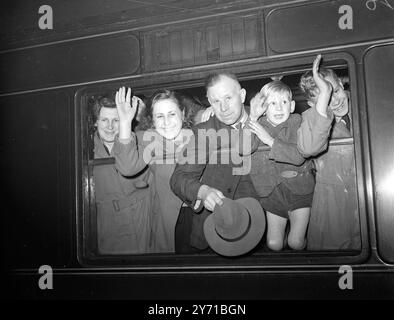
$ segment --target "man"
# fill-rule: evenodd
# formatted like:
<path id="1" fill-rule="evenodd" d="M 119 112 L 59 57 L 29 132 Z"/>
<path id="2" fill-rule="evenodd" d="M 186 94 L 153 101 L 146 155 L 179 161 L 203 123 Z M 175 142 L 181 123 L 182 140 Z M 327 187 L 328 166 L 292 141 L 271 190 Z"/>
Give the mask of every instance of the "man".
<path id="1" fill-rule="evenodd" d="M 239 164 L 234 162 L 234 157 L 225 156 L 225 150 L 236 148 L 231 137 L 234 136 L 232 130 L 238 130 L 237 133 L 241 133 L 242 129 L 246 124 L 248 117 L 243 104 L 246 96 L 246 91 L 240 85 L 235 75 L 227 73 L 211 74 L 206 81 L 207 98 L 213 108 L 214 116 L 207 121 L 198 125 L 194 128 L 195 139 L 186 148 L 188 154 L 186 163 L 177 165 L 171 178 L 170 185 L 174 193 L 183 200 L 188 207 L 182 207 L 178 220 L 175 237 L 177 253 L 184 253 L 197 252 L 209 248 L 203 233 L 203 224 L 208 215 L 213 211 L 215 205 L 222 205 L 225 197 L 235 199 L 246 197 L 255 197 L 255 191 L 249 175 L 235 175 L 236 169 Z M 203 140 L 209 138 L 208 146 Z M 211 156 L 218 152 L 216 157 Z"/>

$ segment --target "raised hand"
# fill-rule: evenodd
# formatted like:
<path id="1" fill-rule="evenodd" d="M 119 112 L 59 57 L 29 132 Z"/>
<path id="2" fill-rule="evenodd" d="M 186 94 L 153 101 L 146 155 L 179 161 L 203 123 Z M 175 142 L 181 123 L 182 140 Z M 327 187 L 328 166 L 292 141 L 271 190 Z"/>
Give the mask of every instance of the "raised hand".
<path id="1" fill-rule="evenodd" d="M 332 90 L 332 85 L 319 74 L 319 67 L 321 60 L 321 56 L 319 53 L 315 59 L 313 63 L 313 67 L 312 71 L 314 80 L 319 90 L 319 94 L 331 94 Z"/>
<path id="2" fill-rule="evenodd" d="M 205 109 L 207 110 L 204 110 L 201 116 L 201 122 L 205 122 L 209 120 L 210 117 L 214 115 L 213 107 L 211 106 L 207 108 Z"/>
<path id="3" fill-rule="evenodd" d="M 272 147 L 274 140 L 271 136 L 258 122 L 252 120 L 248 122 L 248 126 L 253 133 L 264 143 L 271 147 Z"/>
<path id="4" fill-rule="evenodd" d="M 138 104 L 138 98 L 134 97 L 133 96 L 132 102 L 133 102 L 131 106 L 131 89 L 129 88 L 127 89 L 127 93 L 125 87 L 122 87 L 116 92 L 115 97 L 115 101 L 119 116 L 120 122 L 121 123 L 131 123 L 136 113 Z"/>
<path id="5" fill-rule="evenodd" d="M 320 73 L 319 75 L 319 67 L 321 60 L 321 56 L 319 53 L 315 59 L 313 63 L 312 74 L 313 72 L 313 78 L 316 85 L 319 91 L 318 100 L 317 98 L 316 108 L 319 113 L 326 116 L 327 112 L 327 109 L 332 92 L 332 87 L 331 83 L 324 79 Z"/>
<path id="6" fill-rule="evenodd" d="M 266 98 L 261 92 L 259 92 L 251 99 L 250 106 L 250 118 L 252 121 L 256 121 L 264 114 L 267 109 Z"/>
<path id="7" fill-rule="evenodd" d="M 119 123 L 119 139 L 129 139 L 131 136 L 131 124 L 134 117 L 136 113 L 138 104 L 138 98 L 133 97 L 131 106 L 131 88 L 127 88 L 127 93 L 125 87 L 121 87 L 115 94 L 115 101 L 119 117 L 120 122 Z"/>

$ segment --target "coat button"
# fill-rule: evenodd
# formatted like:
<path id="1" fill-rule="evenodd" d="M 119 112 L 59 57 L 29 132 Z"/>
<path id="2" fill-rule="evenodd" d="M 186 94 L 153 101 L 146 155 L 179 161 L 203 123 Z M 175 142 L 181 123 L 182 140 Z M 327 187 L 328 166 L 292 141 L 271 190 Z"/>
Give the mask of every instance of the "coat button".
<path id="1" fill-rule="evenodd" d="M 289 171 L 285 171 L 281 172 L 281 176 L 285 178 L 293 178 L 297 176 L 298 174 L 298 172 L 296 171 L 287 170 Z"/>
<path id="2" fill-rule="evenodd" d="M 227 193 L 232 193 L 232 188 L 227 188 Z"/>

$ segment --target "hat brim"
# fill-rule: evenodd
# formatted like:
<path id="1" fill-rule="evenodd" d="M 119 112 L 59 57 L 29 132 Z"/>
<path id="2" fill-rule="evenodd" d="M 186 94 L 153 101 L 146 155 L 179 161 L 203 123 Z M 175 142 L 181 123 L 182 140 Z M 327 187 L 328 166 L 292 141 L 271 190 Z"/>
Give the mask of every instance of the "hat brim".
<path id="1" fill-rule="evenodd" d="M 223 256 L 237 256 L 242 255 L 252 250 L 260 241 L 265 231 L 266 223 L 264 212 L 261 206 L 257 200 L 253 198 L 241 198 L 235 200 L 246 208 L 250 214 L 251 222 L 249 231 L 240 239 L 236 241 L 226 241 L 218 235 L 215 229 L 215 225 L 212 214 L 207 217 L 204 223 L 204 231 L 205 237 L 208 243 L 213 250 Z"/>

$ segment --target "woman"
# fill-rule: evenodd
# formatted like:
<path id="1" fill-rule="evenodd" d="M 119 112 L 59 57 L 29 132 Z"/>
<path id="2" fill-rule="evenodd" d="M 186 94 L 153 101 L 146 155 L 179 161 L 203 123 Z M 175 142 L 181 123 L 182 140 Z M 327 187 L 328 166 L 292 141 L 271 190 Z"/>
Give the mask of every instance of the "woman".
<path id="1" fill-rule="evenodd" d="M 190 130 L 197 110 L 201 106 L 182 103 L 183 99 L 173 91 L 161 90 L 154 94 L 146 106 L 139 128 L 148 129 L 144 131 L 139 131 L 135 134 L 131 132 L 131 124 L 136 112 L 137 103 L 130 104 L 131 89 L 122 87 L 116 94 L 116 104 L 120 118 L 119 129 L 119 138 L 115 146 L 116 166 L 120 172 L 126 176 L 132 176 L 139 173 L 147 166 L 153 175 L 153 181 L 155 192 L 152 202 L 153 206 L 152 236 L 153 242 L 152 252 L 175 252 L 175 225 L 183 202 L 171 192 L 169 181 L 175 167 L 178 155 L 182 152 L 183 147 L 194 133 Z"/>
<path id="2" fill-rule="evenodd" d="M 139 177 L 127 178 L 118 172 L 113 164 L 100 164 L 93 167 L 93 178 L 95 190 L 98 252 L 102 254 L 133 254 L 149 252 L 151 231 L 151 190 L 142 187 L 146 186 L 149 181 L 148 173 L 143 172 Z M 94 158 L 106 158 L 114 156 L 113 149 L 114 143 L 119 132 L 119 118 L 114 99 L 106 97 L 97 98 L 92 107 L 92 115 L 95 128 L 94 139 Z"/>

